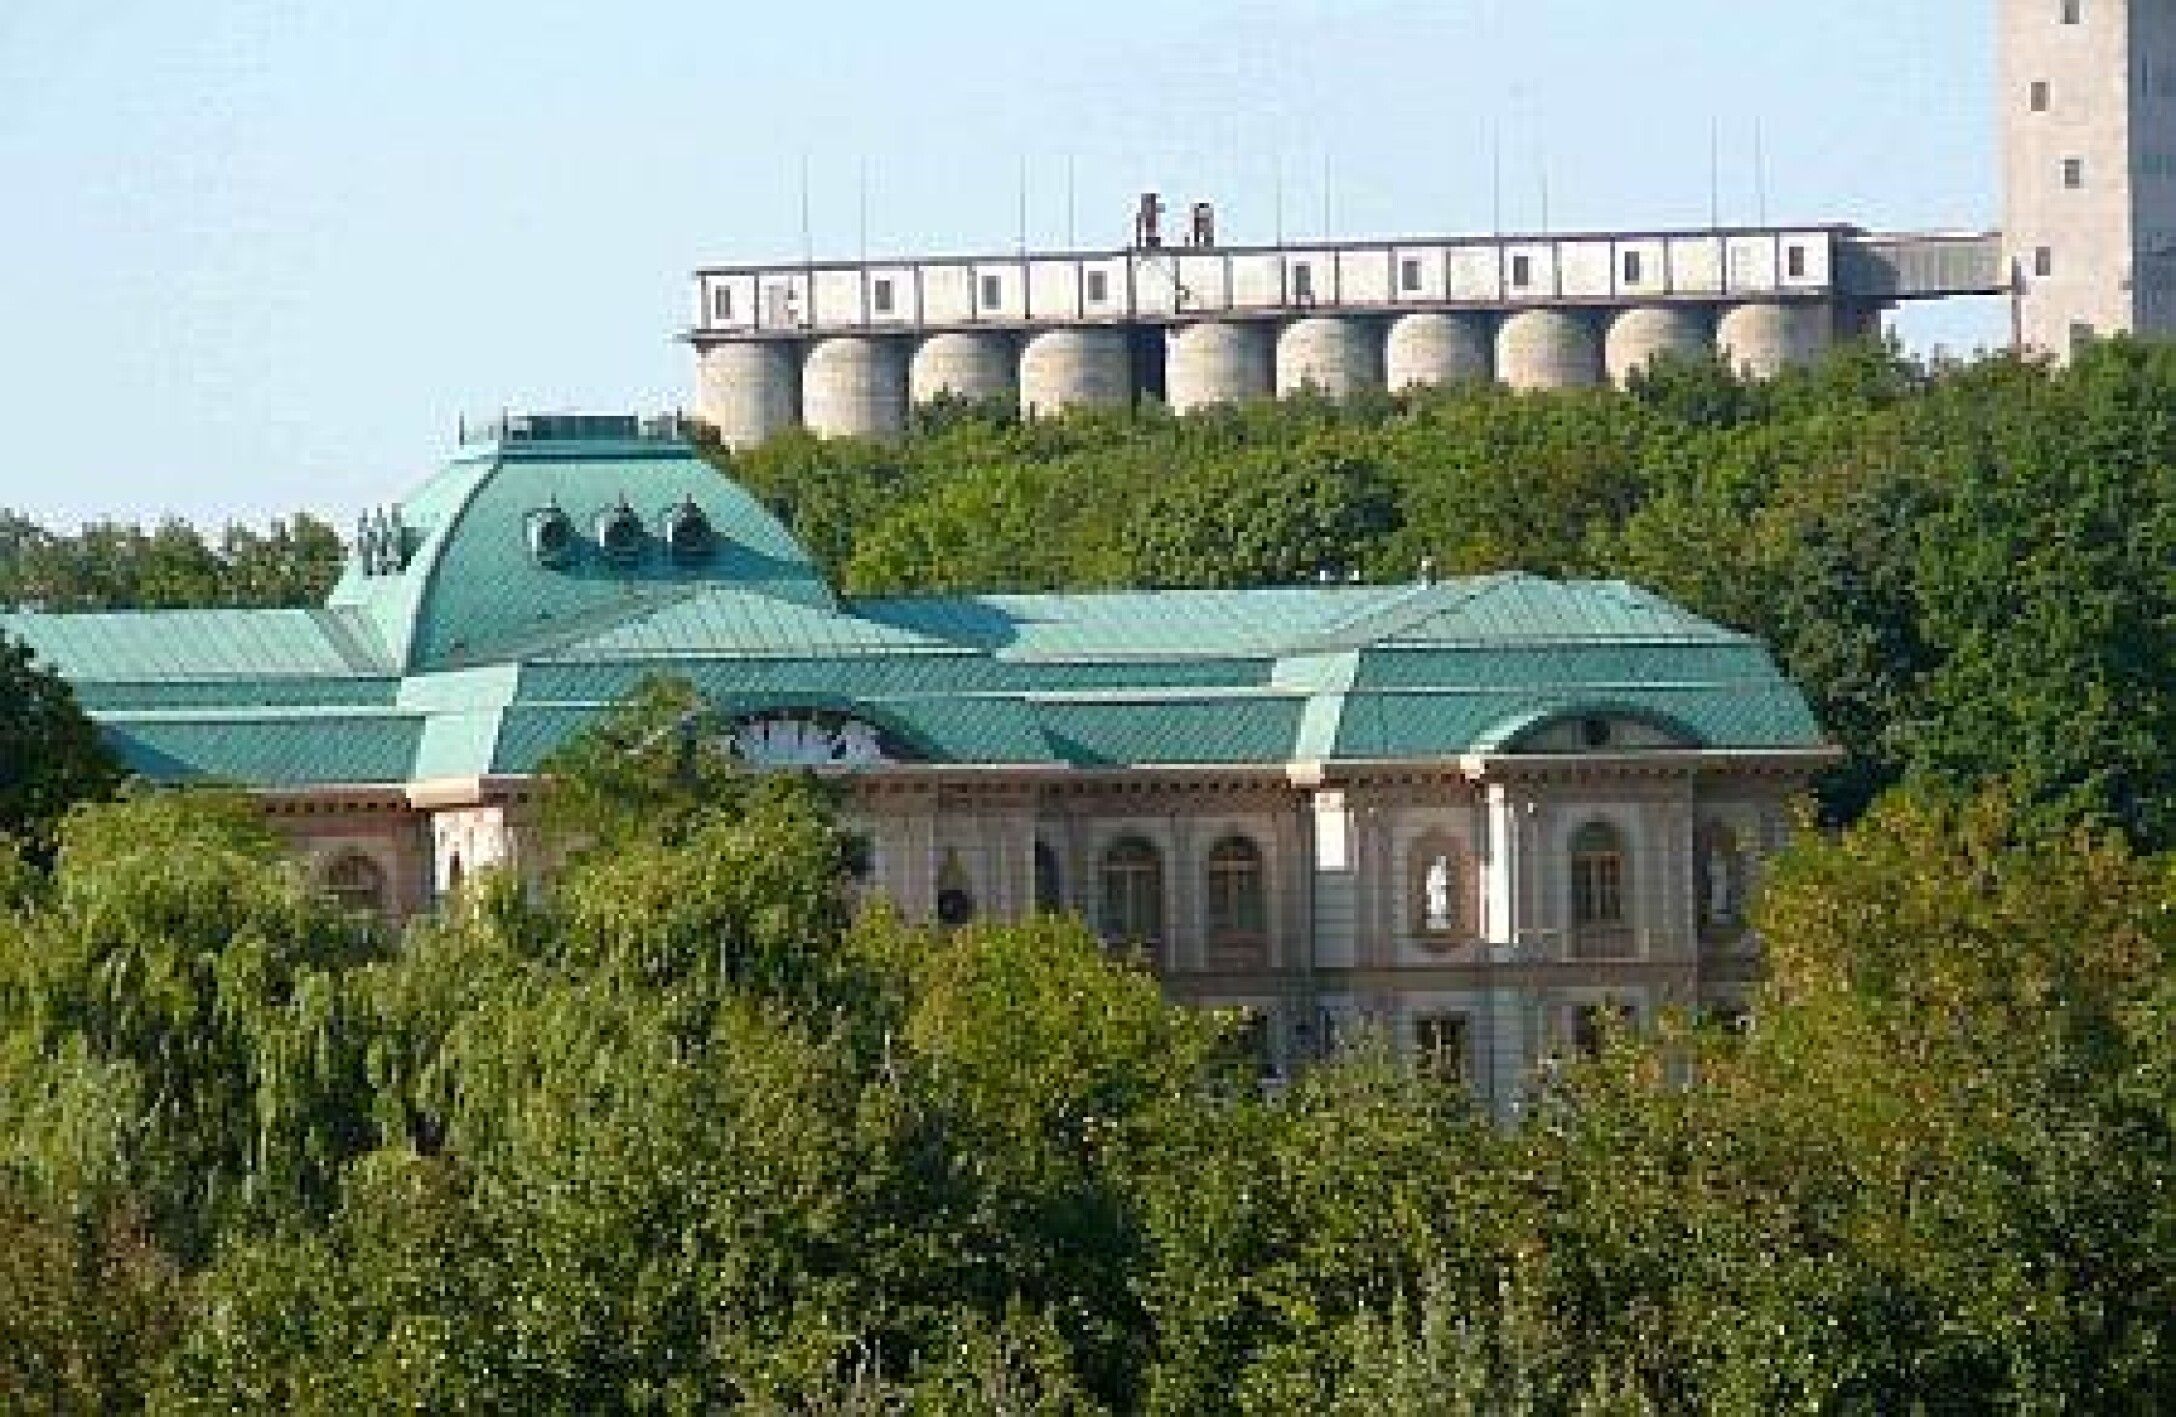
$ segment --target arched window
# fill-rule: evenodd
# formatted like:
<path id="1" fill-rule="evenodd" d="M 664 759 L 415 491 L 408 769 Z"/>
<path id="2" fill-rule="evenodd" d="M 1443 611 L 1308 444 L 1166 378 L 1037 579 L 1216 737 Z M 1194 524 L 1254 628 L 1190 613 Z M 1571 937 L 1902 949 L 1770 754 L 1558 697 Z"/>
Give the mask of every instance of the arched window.
<path id="1" fill-rule="evenodd" d="M 1062 874 L 1056 853 L 1047 842 L 1037 838 L 1034 844 L 1033 857 L 1033 879 L 1035 906 L 1038 911 L 1045 914 L 1060 914 L 1066 909 Z"/>
<path id="2" fill-rule="evenodd" d="M 1744 863 L 1737 836 L 1728 825 L 1717 821 L 1703 823 L 1696 846 L 1695 872 L 1699 923 L 1704 934 L 1729 934 L 1742 924 L 1744 901 Z"/>
<path id="3" fill-rule="evenodd" d="M 1224 969 L 1259 968 L 1265 961 L 1268 933 L 1266 875 L 1263 853 L 1252 840 L 1234 835 L 1215 844 L 1206 863 L 1207 919 L 1212 968 Z"/>
<path id="4" fill-rule="evenodd" d="M 1105 935 L 1113 941 L 1153 947 L 1162 945 L 1164 932 L 1162 861 L 1154 845 L 1138 837 L 1127 837 L 1110 846 L 1102 862 L 1103 925 Z"/>
<path id="5" fill-rule="evenodd" d="M 1474 934 L 1469 923 L 1468 876 L 1459 842 L 1446 835 L 1435 832 L 1414 843 L 1408 858 L 1408 898 L 1412 933 L 1427 944 L 1439 947 Z"/>
<path id="6" fill-rule="evenodd" d="M 323 879 L 326 890 L 348 910 L 382 917 L 388 914 L 385 873 L 373 859 L 360 853 L 349 853 L 336 858 L 325 870 Z"/>
<path id="7" fill-rule="evenodd" d="M 1575 949 L 1582 952 L 1622 953 L 1629 945 L 1625 897 L 1626 861 L 1621 835 L 1615 827 L 1603 822 L 1592 822 L 1579 829 L 1571 841 L 1571 910 Z"/>
<path id="8" fill-rule="evenodd" d="M 956 851 L 948 848 L 938 874 L 936 885 L 936 911 L 939 924 L 956 928 L 970 923 L 976 916 L 976 905 L 970 878 Z"/>

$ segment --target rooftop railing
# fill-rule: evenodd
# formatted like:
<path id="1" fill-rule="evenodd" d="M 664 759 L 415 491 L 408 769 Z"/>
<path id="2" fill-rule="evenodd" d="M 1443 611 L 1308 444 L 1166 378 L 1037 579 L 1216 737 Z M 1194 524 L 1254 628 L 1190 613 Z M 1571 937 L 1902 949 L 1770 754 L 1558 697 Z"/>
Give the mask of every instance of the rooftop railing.
<path id="1" fill-rule="evenodd" d="M 502 413 L 479 419 L 462 418 L 457 429 L 459 445 L 591 442 L 671 442 L 684 440 L 688 430 L 683 416 L 678 411 L 664 414 Z"/>

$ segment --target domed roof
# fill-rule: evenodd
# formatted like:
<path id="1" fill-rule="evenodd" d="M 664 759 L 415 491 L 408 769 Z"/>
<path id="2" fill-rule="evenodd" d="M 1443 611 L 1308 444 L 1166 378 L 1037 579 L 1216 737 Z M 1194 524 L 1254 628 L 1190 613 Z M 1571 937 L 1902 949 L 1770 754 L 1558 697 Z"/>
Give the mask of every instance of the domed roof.
<path id="1" fill-rule="evenodd" d="M 327 604 L 361 614 L 374 625 L 396 670 L 409 673 L 506 661 L 704 591 L 728 587 L 818 609 L 836 608 L 833 594 L 807 552 L 755 498 L 720 473 L 680 437 L 676 421 L 594 416 L 523 416 L 506 419 L 465 444 L 440 472 L 400 505 L 364 518 L 349 565 Z"/>

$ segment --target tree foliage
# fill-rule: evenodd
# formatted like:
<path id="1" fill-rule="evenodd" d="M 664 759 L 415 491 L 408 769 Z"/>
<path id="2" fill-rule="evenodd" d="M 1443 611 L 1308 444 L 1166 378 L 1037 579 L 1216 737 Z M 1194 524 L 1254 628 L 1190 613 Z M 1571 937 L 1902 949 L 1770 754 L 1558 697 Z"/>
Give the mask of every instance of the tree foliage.
<path id="1" fill-rule="evenodd" d="M 94 724 L 82 711 L 66 681 L 37 663 L 27 648 L 0 633 L 0 844 L 11 838 L 24 844 L 34 856 L 45 856 L 59 820 L 74 803 L 109 793 L 120 779 L 119 768 L 106 749 Z"/>
<path id="2" fill-rule="evenodd" d="M 232 523 L 212 539 L 183 521 L 168 519 L 150 528 L 123 522 L 93 522 L 69 534 L 52 532 L 19 515 L 0 509 L 0 606 L 69 611 L 170 608 L 289 607 L 319 604 L 336 579 L 345 554 L 338 534 L 326 523 L 306 514 L 272 522 L 264 531 Z"/>

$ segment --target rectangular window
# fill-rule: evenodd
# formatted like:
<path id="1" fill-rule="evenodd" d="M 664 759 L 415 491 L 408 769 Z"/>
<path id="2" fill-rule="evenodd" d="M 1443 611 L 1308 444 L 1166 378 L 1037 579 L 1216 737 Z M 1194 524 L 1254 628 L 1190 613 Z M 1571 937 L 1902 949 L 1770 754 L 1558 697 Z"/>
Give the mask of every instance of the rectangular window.
<path id="1" fill-rule="evenodd" d="M 981 282 L 981 306 L 985 309 L 996 309 L 1003 304 L 1003 290 L 1001 278 L 993 274 L 983 275 Z"/>
<path id="2" fill-rule="evenodd" d="M 2060 9 L 2062 23 L 2070 26 L 2081 22 L 2082 0 L 2061 0 Z"/>
<path id="3" fill-rule="evenodd" d="M 1786 274 L 1789 279 L 1804 279 L 1807 274 L 1807 252 L 1803 245 L 1793 244 L 1786 248 Z"/>
<path id="4" fill-rule="evenodd" d="M 733 309 L 732 292 L 730 288 L 721 286 L 714 289 L 713 298 L 714 318 L 719 322 L 731 321 Z"/>
<path id="5" fill-rule="evenodd" d="M 1643 269 L 1644 265 L 1641 251 L 1625 251 L 1622 258 L 1623 283 L 1630 285 L 1638 285 L 1643 279 Z"/>
<path id="6" fill-rule="evenodd" d="M 1513 256 L 1511 264 L 1511 282 L 1514 287 L 1526 287 L 1532 284 L 1532 262 L 1530 256 L 1522 254 Z"/>
<path id="7" fill-rule="evenodd" d="M 1310 304 L 1315 300 L 1312 266 L 1305 264 L 1299 264 L 1291 267 L 1291 297 L 1295 303 Z"/>
<path id="8" fill-rule="evenodd" d="M 890 278 L 874 280 L 872 290 L 872 302 L 875 313 L 882 315 L 888 315 L 894 312 L 894 283 Z"/>
<path id="9" fill-rule="evenodd" d="M 1573 913 L 1575 925 L 1621 925 L 1624 921 L 1622 885 L 1622 859 L 1615 855 L 1582 855 L 1573 860 Z"/>
<path id="10" fill-rule="evenodd" d="M 1420 1070 L 1448 1082 L 1462 1084 L 1466 1081 L 1468 1069 L 1470 1021 L 1467 1015 L 1456 1013 L 1418 1017 L 1414 1020 L 1415 1060 Z"/>
<path id="11" fill-rule="evenodd" d="M 1092 270 L 1086 273 L 1085 286 L 1085 297 L 1087 302 L 1093 304 L 1102 304 L 1109 300 L 1109 281 L 1108 272 L 1103 270 Z"/>
<path id="12" fill-rule="evenodd" d="M 2084 160 L 2077 158 L 2068 158 L 2063 161 L 2062 170 L 2064 188 L 2075 190 L 2083 187 Z"/>
<path id="13" fill-rule="evenodd" d="M 2030 107 L 2033 112 L 2048 112 L 2051 101 L 2051 91 L 2049 82 L 2043 80 L 2033 82 L 2030 89 Z"/>
<path id="14" fill-rule="evenodd" d="M 2043 245 L 2036 249 L 2034 255 L 2034 274 L 2038 277 L 2050 277 L 2053 273 L 2053 254 L 2052 247 Z"/>
<path id="15" fill-rule="evenodd" d="M 1422 287 L 1422 263 L 1416 258 L 1405 258 L 1401 261 L 1400 272 L 1400 286 L 1402 291 L 1412 293 L 1420 291 Z"/>

